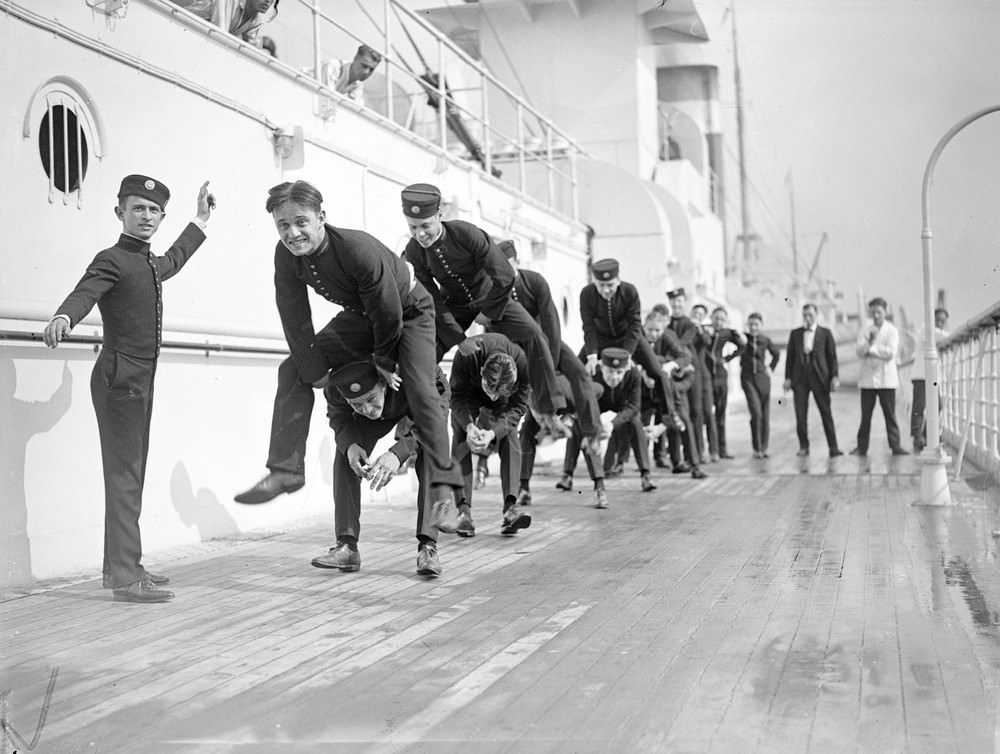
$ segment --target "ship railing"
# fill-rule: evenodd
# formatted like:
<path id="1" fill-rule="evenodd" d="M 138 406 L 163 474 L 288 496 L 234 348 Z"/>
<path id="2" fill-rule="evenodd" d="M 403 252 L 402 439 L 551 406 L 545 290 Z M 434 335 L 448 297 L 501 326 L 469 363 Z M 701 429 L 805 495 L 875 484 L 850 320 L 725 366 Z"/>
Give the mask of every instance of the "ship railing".
<path id="1" fill-rule="evenodd" d="M 454 159 L 479 163 L 484 175 L 508 185 L 528 198 L 579 221 L 577 159 L 589 156 L 577 142 L 430 23 L 397 0 L 361 0 L 355 4 L 367 19 L 366 29 L 352 29 L 335 17 L 336 4 L 344 0 L 289 0 L 269 26 L 282 26 L 297 43 L 291 50 L 282 50 L 280 60 L 226 33 L 171 0 L 141 0 L 147 4 L 201 30 L 216 41 L 267 62 L 275 70 L 313 88 L 324 101 L 319 108 L 321 117 L 335 118 L 341 103 L 350 101 L 322 79 L 326 61 L 351 59 L 359 44 L 366 44 L 383 55 L 383 61 L 364 85 L 365 113 L 406 131 L 413 140 Z M 297 15 L 284 10 L 292 1 L 308 11 L 308 28 L 288 24 Z"/>
<path id="2" fill-rule="evenodd" d="M 383 54 L 383 62 L 365 85 L 365 105 L 392 122 L 401 125 L 446 154 L 479 163 L 485 173 L 499 179 L 523 193 L 579 220 L 576 159 L 585 153 L 578 143 L 511 89 L 431 23 L 396 0 L 382 0 L 380 10 L 377 3 L 357 3 L 370 23 L 370 32 L 349 29 L 327 10 L 322 0 L 294 0 L 311 11 L 311 72 L 323 71 L 325 60 L 350 58 L 359 44 L 366 44 Z"/>
<path id="3" fill-rule="evenodd" d="M 939 347 L 939 374 L 942 418 L 941 427 L 945 441 L 958 449 L 953 469 L 956 475 L 960 474 L 963 461 L 966 457 L 996 479 L 1000 480 L 1000 350 L 1000 301 L 969 320 L 947 338 Z"/>

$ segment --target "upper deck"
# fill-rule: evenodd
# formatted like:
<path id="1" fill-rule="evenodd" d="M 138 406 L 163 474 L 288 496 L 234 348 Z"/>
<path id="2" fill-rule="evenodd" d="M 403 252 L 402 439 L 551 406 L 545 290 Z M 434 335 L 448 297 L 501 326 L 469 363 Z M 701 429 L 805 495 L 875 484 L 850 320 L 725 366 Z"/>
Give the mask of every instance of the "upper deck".
<path id="1" fill-rule="evenodd" d="M 746 414 L 729 416 L 730 449 L 738 459 L 708 466 L 705 481 L 655 471 L 656 492 L 641 495 L 634 471 L 609 482 L 611 508 L 591 508 L 587 482 L 577 473 L 578 494 L 554 491 L 555 469 L 542 469 L 533 482 L 532 527 L 511 538 L 500 538 L 498 485 L 493 477 L 473 503 L 479 534 L 473 539 L 442 538 L 443 576 L 429 581 L 414 575 L 413 508 L 408 495 L 370 504 L 363 512 L 362 571 L 352 574 L 316 570 L 308 560 L 331 544 L 332 513 L 298 528 L 210 542 L 147 559 L 151 568 L 169 574 L 178 596 L 172 603 L 146 606 L 112 603 L 97 576 L 73 583 L 47 583 L 0 601 L 3 635 L 0 680 L 12 751 L 30 742 L 42 709 L 38 752 L 322 751 L 342 743 L 361 751 L 925 752 L 995 751 L 1000 653 L 996 529 L 1000 496 L 975 475 L 952 483 L 956 506 L 918 507 L 918 458 L 889 456 L 880 419 L 876 418 L 870 458 L 827 458 L 816 413 L 812 413 L 813 455 L 796 459 L 792 408 L 773 399 L 771 459 L 751 460 Z M 834 412 L 842 445 L 849 449 L 858 418 L 857 392 L 834 395 Z"/>

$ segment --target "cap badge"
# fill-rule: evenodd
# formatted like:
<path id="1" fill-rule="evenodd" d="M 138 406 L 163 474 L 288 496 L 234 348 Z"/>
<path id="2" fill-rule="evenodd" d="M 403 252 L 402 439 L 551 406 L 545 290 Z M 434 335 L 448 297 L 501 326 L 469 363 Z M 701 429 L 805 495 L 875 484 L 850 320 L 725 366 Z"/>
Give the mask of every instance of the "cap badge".
<path id="1" fill-rule="evenodd" d="M 420 211 L 420 207 L 417 205 L 412 205 L 410 209 L 412 214 L 417 215 Z"/>
<path id="2" fill-rule="evenodd" d="M 155 189 L 156 185 L 154 181 L 150 179 L 147 179 L 144 184 L 145 189 L 151 191 Z"/>
<path id="3" fill-rule="evenodd" d="M 349 389 L 354 393 L 360 392 L 361 388 L 361 387 L 360 383 L 355 382 L 350 384 Z"/>

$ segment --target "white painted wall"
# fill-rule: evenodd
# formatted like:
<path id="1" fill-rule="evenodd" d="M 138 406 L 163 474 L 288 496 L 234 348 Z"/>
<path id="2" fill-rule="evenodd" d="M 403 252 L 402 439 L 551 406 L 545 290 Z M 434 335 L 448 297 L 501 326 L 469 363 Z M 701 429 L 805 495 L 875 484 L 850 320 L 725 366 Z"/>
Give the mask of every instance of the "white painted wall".
<path id="1" fill-rule="evenodd" d="M 0 87 L 7 103 L 0 116 L 0 170 L 8 179 L 1 190 L 9 223 L 0 266 L 0 330 L 39 332 L 98 250 L 113 244 L 122 228 L 112 212 L 121 176 L 134 172 L 148 173 L 170 186 L 172 197 L 153 249 L 162 253 L 194 213 L 197 187 L 207 178 L 218 200 L 205 243 L 179 275 L 164 284 L 164 339 L 271 347 L 284 345 L 274 304 L 272 258 L 277 235 L 263 205 L 269 186 L 302 177 L 323 191 L 330 223 L 367 230 L 396 251 L 407 238 L 397 192 L 411 181 L 432 181 L 456 202 L 456 213 L 497 235 L 516 238 L 528 265 L 549 274 L 554 289 L 578 291 L 586 279 L 584 228 L 468 165 L 423 148 L 405 131 L 343 102 L 334 120 L 317 118 L 318 97 L 283 64 L 228 48 L 207 37 L 201 27 L 180 23 L 153 3 L 132 2 L 125 19 L 107 19 L 76 0 L 50 0 L 42 12 L 27 1 L 17 8 L 42 20 L 43 26 L 25 23 L 12 13 L 0 14 Z M 264 472 L 278 357 L 194 353 L 167 349 L 159 361 L 142 530 L 150 565 L 159 550 L 235 533 L 284 526 L 308 516 L 327 516 L 332 526 L 331 437 L 320 405 L 314 411 L 307 461 L 307 488 L 263 506 L 249 508 L 233 503 L 232 495 L 256 481 Z M 0 588 L 27 584 L 32 579 L 100 572 L 103 529 L 103 484 L 96 424 L 88 393 L 93 347 L 64 344 L 58 349 L 0 340 L 0 435 L 0 519 L 9 524 L 0 535 Z M 104 156 L 91 158 L 81 203 L 49 202 L 47 179 L 39 161 L 34 120 L 27 140 L 20 134 L 36 87 L 59 75 L 71 76 L 87 90 L 104 127 Z M 305 129 L 304 168 L 289 171 L 274 153 L 271 127 L 289 124 Z M 313 297 L 315 322 L 323 325 L 337 310 Z M 394 481 L 390 494 L 413 495 L 409 478 Z M 531 240 L 545 240 L 546 260 L 531 259 Z M 75 333 L 100 332 L 97 310 Z M 178 85 L 187 81 L 201 90 L 194 94 Z M 172 81 L 150 74 L 162 69 Z M 69 29 L 75 42 L 59 37 Z"/>

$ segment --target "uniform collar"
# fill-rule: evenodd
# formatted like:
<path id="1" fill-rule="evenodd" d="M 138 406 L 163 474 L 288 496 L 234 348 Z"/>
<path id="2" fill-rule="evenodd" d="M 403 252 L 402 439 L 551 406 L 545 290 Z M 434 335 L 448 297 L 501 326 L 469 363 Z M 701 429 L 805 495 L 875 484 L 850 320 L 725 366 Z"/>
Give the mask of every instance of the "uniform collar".
<path id="1" fill-rule="evenodd" d="M 150 249 L 150 244 L 149 242 L 127 234 L 122 233 L 118 241 L 117 246 L 127 251 L 135 252 L 148 253 Z"/>

